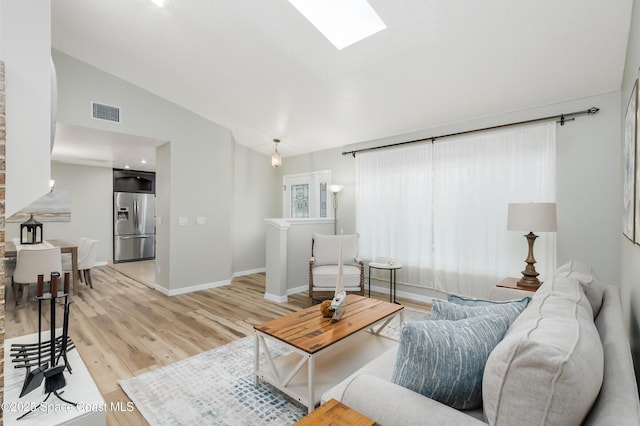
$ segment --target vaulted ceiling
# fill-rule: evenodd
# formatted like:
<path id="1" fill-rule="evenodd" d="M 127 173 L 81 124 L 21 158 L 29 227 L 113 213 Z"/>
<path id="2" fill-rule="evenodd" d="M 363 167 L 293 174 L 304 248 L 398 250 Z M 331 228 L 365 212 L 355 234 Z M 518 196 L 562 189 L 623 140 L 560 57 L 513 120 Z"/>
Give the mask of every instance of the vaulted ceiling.
<path id="1" fill-rule="evenodd" d="M 339 51 L 285 0 L 167 0 L 161 9 L 148 0 L 52 0 L 52 43 L 54 48 L 141 87 L 232 130 L 235 141 L 268 155 L 273 149 L 272 138 L 282 139 L 279 149 L 285 157 L 471 119 L 620 90 L 633 0 L 369 0 L 388 28 Z"/>

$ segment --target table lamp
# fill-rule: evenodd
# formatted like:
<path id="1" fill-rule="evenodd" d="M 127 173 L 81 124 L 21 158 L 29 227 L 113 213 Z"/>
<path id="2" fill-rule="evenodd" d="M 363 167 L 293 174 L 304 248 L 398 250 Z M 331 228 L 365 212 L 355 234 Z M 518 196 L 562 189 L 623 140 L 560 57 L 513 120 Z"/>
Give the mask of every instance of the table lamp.
<path id="1" fill-rule="evenodd" d="M 539 274 L 535 269 L 534 265 L 536 262 L 533 253 L 533 246 L 537 236 L 532 232 L 554 232 L 557 230 L 556 203 L 512 203 L 508 205 L 508 218 L 507 229 L 513 231 L 529 231 L 529 234 L 524 235 L 528 243 L 528 255 L 525 261 L 527 265 L 522 272 L 523 276 L 517 283 L 519 286 L 531 288 L 538 288 L 541 283 L 537 277 Z"/>

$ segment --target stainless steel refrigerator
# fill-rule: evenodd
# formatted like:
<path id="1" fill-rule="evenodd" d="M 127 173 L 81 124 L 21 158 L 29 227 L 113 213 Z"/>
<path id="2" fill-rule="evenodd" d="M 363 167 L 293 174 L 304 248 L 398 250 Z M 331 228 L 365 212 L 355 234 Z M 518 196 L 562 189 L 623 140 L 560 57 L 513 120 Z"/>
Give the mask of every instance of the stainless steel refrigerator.
<path id="1" fill-rule="evenodd" d="M 114 263 L 155 258 L 155 194 L 121 192 L 114 192 Z"/>

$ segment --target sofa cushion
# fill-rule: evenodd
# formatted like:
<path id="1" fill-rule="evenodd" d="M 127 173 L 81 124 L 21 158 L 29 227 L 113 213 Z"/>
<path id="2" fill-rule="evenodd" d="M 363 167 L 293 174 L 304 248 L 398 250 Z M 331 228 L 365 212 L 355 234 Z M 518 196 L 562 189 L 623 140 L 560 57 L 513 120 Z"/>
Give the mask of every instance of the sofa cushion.
<path id="1" fill-rule="evenodd" d="M 509 303 L 499 303 L 475 306 L 452 303 L 438 299 L 432 300 L 432 307 L 431 320 L 458 320 L 488 314 L 504 317 L 508 323 L 508 327 L 526 307 L 529 302 L 530 298 L 524 298 L 517 301 L 513 301 Z"/>
<path id="2" fill-rule="evenodd" d="M 347 235 L 328 235 L 313 233 L 313 251 L 314 263 L 316 266 L 323 265 L 337 265 L 340 248 L 340 240 L 342 236 L 342 243 L 343 263 L 351 265 L 357 264 L 354 259 L 358 256 L 359 233 Z"/>
<path id="3" fill-rule="evenodd" d="M 554 275 L 576 279 L 580 284 L 592 308 L 594 318 L 597 316 L 601 307 L 603 296 L 603 287 L 595 273 L 592 267 L 581 263 L 575 260 L 573 260 L 561 266 L 556 271 Z"/>
<path id="4" fill-rule="evenodd" d="M 449 294 L 447 298 L 447 302 L 454 303 L 459 305 L 472 306 L 483 306 L 500 304 L 511 303 L 517 303 L 526 301 L 525 308 L 531 299 L 530 297 L 525 297 L 516 299 L 504 300 L 492 300 L 476 298 L 469 298 L 452 294 Z"/>
<path id="5" fill-rule="evenodd" d="M 542 425 L 551 426 L 578 425 L 584 420 L 599 392 L 603 378 L 603 349 L 593 319 L 591 307 L 577 280 L 556 276 L 546 282 L 537 290 L 527 308 L 516 318 L 503 340 L 498 344 L 489 357 L 484 371 L 483 388 L 483 404 L 487 421 L 493 425 Z"/>
<path id="6" fill-rule="evenodd" d="M 443 320 L 429 320 L 403 323 L 396 361 L 392 377 L 392 382 L 457 409 L 473 409 L 479 407 L 482 401 L 482 381 L 484 366 L 489 355 L 495 346 L 503 337 L 508 327 L 508 322 L 505 318 L 494 315 L 483 315 L 457 321 Z"/>

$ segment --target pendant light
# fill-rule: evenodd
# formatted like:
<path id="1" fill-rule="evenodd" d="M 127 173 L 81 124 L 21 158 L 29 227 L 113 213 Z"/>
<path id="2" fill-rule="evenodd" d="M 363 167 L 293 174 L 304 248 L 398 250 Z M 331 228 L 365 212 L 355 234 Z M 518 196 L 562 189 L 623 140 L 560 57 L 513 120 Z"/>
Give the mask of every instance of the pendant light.
<path id="1" fill-rule="evenodd" d="M 278 168 L 282 165 L 282 161 L 281 156 L 278 151 L 277 147 L 281 140 L 277 139 L 272 139 L 275 144 L 275 150 L 271 158 L 271 163 L 272 167 L 277 168 Z"/>

